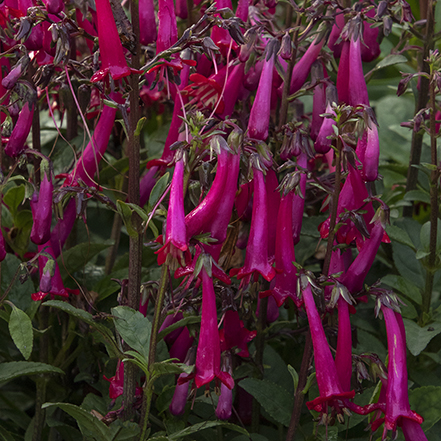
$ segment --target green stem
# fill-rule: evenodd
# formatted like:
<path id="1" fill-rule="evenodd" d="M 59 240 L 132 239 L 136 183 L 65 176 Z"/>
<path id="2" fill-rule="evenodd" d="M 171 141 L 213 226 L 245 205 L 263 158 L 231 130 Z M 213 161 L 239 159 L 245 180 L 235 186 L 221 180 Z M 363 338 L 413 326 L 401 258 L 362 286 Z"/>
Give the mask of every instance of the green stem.
<path id="1" fill-rule="evenodd" d="M 421 164 L 420 163 L 423 141 L 423 132 L 419 133 L 413 132 L 406 187 L 406 193 L 417 188 L 418 178 L 418 168 L 414 166 Z M 423 45 L 423 49 L 419 63 L 419 72 L 430 73 L 430 67 L 426 61 L 430 51 L 434 46 L 433 34 L 434 30 L 434 25 L 433 0 L 428 0 L 427 17 L 426 33 Z M 429 79 L 423 76 L 419 76 L 419 92 L 415 109 L 415 114 L 427 106 L 429 90 Z M 413 206 L 403 207 L 403 216 L 410 217 L 413 215 Z"/>
<path id="2" fill-rule="evenodd" d="M 440 173 L 438 167 L 437 151 L 436 122 L 436 110 L 435 91 L 436 83 L 431 74 L 430 91 L 430 127 L 431 149 L 431 163 L 434 168 L 431 172 L 430 183 L 430 199 L 431 203 L 430 224 L 430 243 L 429 247 L 430 252 L 427 263 L 427 271 L 425 289 L 423 295 L 422 309 L 424 313 L 429 313 L 431 304 L 436 261 L 437 259 L 437 237 L 438 215 L 438 181 Z"/>
<path id="3" fill-rule="evenodd" d="M 162 310 L 167 289 L 168 277 L 168 265 L 166 262 L 162 267 L 161 277 L 156 300 L 150 342 L 148 366 L 149 366 L 149 371 L 155 362 L 158 336 L 162 315 Z M 149 416 L 152 398 L 153 396 L 153 384 L 146 380 L 146 385 L 144 388 L 144 398 L 141 419 L 142 433 L 141 431 L 140 441 L 147 440 L 147 436 Z"/>

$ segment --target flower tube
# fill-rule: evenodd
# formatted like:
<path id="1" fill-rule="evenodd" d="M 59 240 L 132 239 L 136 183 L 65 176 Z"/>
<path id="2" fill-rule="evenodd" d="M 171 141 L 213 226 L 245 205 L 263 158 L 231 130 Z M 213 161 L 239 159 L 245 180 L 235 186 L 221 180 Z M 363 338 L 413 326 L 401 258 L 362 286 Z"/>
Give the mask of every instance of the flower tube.
<path id="1" fill-rule="evenodd" d="M 157 30 L 156 26 L 154 4 L 153 0 L 139 0 L 139 12 L 140 34 L 140 41 L 142 45 L 147 45 L 155 42 L 157 38 Z"/>
<path id="2" fill-rule="evenodd" d="M 276 242 L 278 219 L 273 213 L 278 213 L 281 199 L 280 194 L 277 189 L 279 183 L 275 171 L 268 168 L 265 181 L 266 188 L 267 202 L 267 208 L 268 212 L 267 216 L 268 222 L 268 256 L 270 261 L 274 261 L 275 258 Z"/>
<path id="3" fill-rule="evenodd" d="M 50 232 L 52 216 L 52 206 L 53 186 L 48 165 L 43 168 L 44 161 L 42 161 L 43 178 L 40 185 L 40 189 L 39 193 L 35 192 L 31 200 L 31 206 L 33 217 L 33 223 L 30 238 L 33 243 L 40 245 L 49 241 L 50 239 Z"/>
<path id="4" fill-rule="evenodd" d="M 25 149 L 25 143 L 30 131 L 32 124 L 33 116 L 35 107 L 33 103 L 28 102 L 23 105 L 22 111 L 21 109 L 17 122 L 7 143 L 4 150 L 7 155 L 12 157 L 16 157 L 20 155 Z"/>
<path id="5" fill-rule="evenodd" d="M 158 255 L 158 264 L 161 265 L 165 262 L 168 254 L 175 258 L 182 258 L 182 253 L 188 249 L 187 240 L 187 235 L 185 221 L 183 184 L 184 174 L 184 159 L 182 156 L 177 160 L 171 184 L 169 207 L 167 215 L 166 231 L 164 244 L 162 248 L 156 252 Z"/>
<path id="6" fill-rule="evenodd" d="M 349 45 L 349 81 L 347 86 L 349 89 L 349 101 L 347 104 L 354 106 L 362 105 L 369 106 L 369 101 L 366 83 L 364 77 L 361 55 L 361 38 L 356 39 L 351 38 Z"/>
<path id="7" fill-rule="evenodd" d="M 308 318 L 313 345 L 317 384 L 320 392 L 320 396 L 312 401 L 306 403 L 308 409 L 327 414 L 328 406 L 332 406 L 338 411 L 345 406 L 345 401 L 354 397 L 355 391 L 343 391 L 339 381 L 337 370 L 326 337 L 319 314 L 316 307 L 309 282 L 305 282 L 301 280 L 303 299 Z"/>
<path id="8" fill-rule="evenodd" d="M 374 122 L 370 121 L 370 126 L 366 127 L 362 137 L 359 140 L 357 144 L 356 153 L 363 166 L 362 173 L 364 180 L 369 181 L 375 181 L 378 176 L 378 169 L 380 152 L 378 130 Z"/>
<path id="9" fill-rule="evenodd" d="M 196 366 L 195 383 L 198 388 L 209 383 L 216 377 L 218 378 L 230 389 L 234 386 L 234 382 L 230 374 L 220 371 L 220 345 L 219 334 L 217 324 L 217 314 L 215 294 L 212 281 L 203 267 L 202 272 L 202 310 L 200 334 L 196 358 Z"/>
<path id="10" fill-rule="evenodd" d="M 230 309 L 225 312 L 223 323 L 223 327 L 219 332 L 221 351 L 226 351 L 237 347 L 240 351 L 236 354 L 242 357 L 249 357 L 249 353 L 247 343 L 251 341 L 256 335 L 256 331 L 250 331 L 244 327 L 244 322 L 240 320 L 239 313 L 231 309 Z"/>
<path id="11" fill-rule="evenodd" d="M 156 53 L 158 54 L 170 48 L 174 44 L 175 44 L 178 38 L 177 22 L 175 13 L 175 9 L 173 0 L 159 0 L 158 5 L 158 19 L 159 23 L 158 28 L 158 32 L 156 44 Z"/>
<path id="12" fill-rule="evenodd" d="M 215 412 L 218 419 L 223 420 L 228 420 L 231 416 L 232 412 L 233 394 L 233 390 L 222 383 L 221 385 L 221 389 L 217 407 Z M 232 356 L 230 351 L 228 351 L 222 355 L 222 372 L 228 373 L 231 377 L 233 373 L 232 368 Z"/>
<path id="13" fill-rule="evenodd" d="M 293 197 L 293 206 L 292 222 L 293 220 L 292 228 L 294 244 L 295 246 L 300 240 L 300 235 L 303 222 L 303 217 L 305 201 L 306 187 L 307 174 L 302 172 L 300 179 L 299 186 L 300 194 L 295 194 Z M 308 163 L 308 159 L 306 153 L 302 152 L 299 156 L 297 160 L 297 165 L 307 171 Z"/>

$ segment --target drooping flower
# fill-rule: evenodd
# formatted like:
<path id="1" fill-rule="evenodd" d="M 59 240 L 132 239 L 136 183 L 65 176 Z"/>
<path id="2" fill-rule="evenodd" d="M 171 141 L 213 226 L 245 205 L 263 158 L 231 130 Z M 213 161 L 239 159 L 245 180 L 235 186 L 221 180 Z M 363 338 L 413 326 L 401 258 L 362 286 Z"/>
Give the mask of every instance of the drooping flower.
<path id="1" fill-rule="evenodd" d="M 303 216 L 305 201 L 307 173 L 302 173 L 300 177 L 300 181 L 298 185 L 299 190 L 299 194 L 295 194 L 293 198 L 293 203 L 292 226 L 294 245 L 296 245 L 300 240 L 300 235 L 303 223 Z M 306 153 L 302 152 L 298 157 L 297 162 L 298 166 L 297 169 L 300 170 L 300 168 L 307 171 L 308 163 L 308 159 Z"/>
<path id="2" fill-rule="evenodd" d="M 187 238 L 187 234 L 185 222 L 183 181 L 184 177 L 184 158 L 181 156 L 176 162 L 175 168 L 171 184 L 169 207 L 167 215 L 166 233 L 164 243 L 162 248 L 156 252 L 158 255 L 158 264 L 162 266 L 169 254 L 174 258 L 180 259 L 183 253 L 188 249 Z"/>
<path id="3" fill-rule="evenodd" d="M 171 358 L 177 358 L 180 362 L 184 362 L 188 351 L 192 345 L 194 341 L 194 337 L 191 336 L 187 327 L 184 327 L 175 341 L 172 345 L 169 352 Z"/>
<path id="4" fill-rule="evenodd" d="M 228 420 L 231 416 L 232 412 L 233 392 L 232 388 L 227 387 L 224 383 L 222 383 L 217 407 L 215 412 L 218 419 L 223 420 Z M 222 354 L 222 372 L 224 372 L 231 376 L 232 376 L 233 372 L 232 367 L 232 354 L 228 351 Z"/>
<path id="5" fill-rule="evenodd" d="M 370 126 L 367 126 L 362 136 L 358 141 L 356 151 L 356 153 L 360 161 L 363 166 L 362 173 L 364 180 L 369 181 L 375 181 L 378 176 L 379 154 L 380 156 L 378 129 L 374 122 L 370 121 Z"/>
<path id="6" fill-rule="evenodd" d="M 92 76 L 91 81 L 96 82 L 104 80 L 110 75 L 113 80 L 119 80 L 133 73 L 141 74 L 142 71 L 129 68 L 126 61 L 116 25 L 109 0 L 96 0 L 96 6 L 98 33 L 101 61 L 102 65 L 100 69 Z"/>
<path id="7" fill-rule="evenodd" d="M 256 331 L 250 331 L 244 327 L 244 323 L 240 320 L 239 313 L 231 309 L 230 309 L 225 312 L 223 323 L 223 327 L 219 332 L 221 348 L 222 352 L 232 349 L 236 347 L 241 350 L 236 354 L 242 357 L 249 357 L 249 353 L 247 343 L 251 341 L 256 335 Z"/>
<path id="8" fill-rule="evenodd" d="M 31 129 L 34 112 L 35 107 L 33 102 L 26 102 L 20 112 L 17 122 L 5 147 L 4 150 L 7 155 L 12 157 L 16 157 L 20 155 L 25 149 L 25 145 L 26 139 Z"/>
<path id="9" fill-rule="evenodd" d="M 349 101 L 347 104 L 354 106 L 362 105 L 369 106 L 369 101 L 366 83 L 363 71 L 361 55 L 361 37 L 356 40 L 352 37 L 349 44 L 349 81 L 347 85 L 349 89 Z"/>
<path id="10" fill-rule="evenodd" d="M 271 262 L 273 262 L 275 258 L 276 246 L 276 238 L 278 227 L 278 217 L 274 216 L 274 213 L 278 213 L 281 199 L 277 188 L 279 184 L 276 173 L 273 169 L 268 169 L 266 175 L 265 181 L 267 200 L 267 208 L 268 212 L 267 216 L 268 224 L 268 257 Z"/>
<path id="11" fill-rule="evenodd" d="M 201 324 L 199 340 L 196 358 L 196 366 L 195 379 L 196 387 L 200 387 L 211 382 L 215 377 L 218 378 L 230 389 L 234 386 L 234 382 L 230 374 L 220 371 L 220 342 L 217 321 L 216 299 L 212 280 L 209 276 L 204 267 L 202 270 L 202 305 Z"/>
<path id="12" fill-rule="evenodd" d="M 41 181 L 39 193 L 35 192 L 31 199 L 31 206 L 33 217 L 33 223 L 30 238 L 32 242 L 38 245 L 43 244 L 50 240 L 52 213 L 52 206 L 53 186 L 50 169 L 48 169 L 48 165 L 44 166 L 45 161 L 42 161 L 41 171 L 43 176 Z"/>
<path id="13" fill-rule="evenodd" d="M 142 45 L 147 45 L 155 42 L 157 38 L 157 32 L 155 16 L 154 4 L 153 0 L 139 0 L 139 12 L 140 34 L 140 41 Z"/>
<path id="14" fill-rule="evenodd" d="M 158 5 L 158 19 L 159 23 L 158 28 L 158 32 L 156 44 L 156 53 L 158 54 L 170 48 L 174 44 L 175 44 L 178 38 L 178 33 L 176 17 L 175 13 L 175 9 L 173 0 L 159 0 Z"/>
<path id="15" fill-rule="evenodd" d="M 110 382 L 109 389 L 109 397 L 113 400 L 117 398 L 123 394 L 124 390 L 124 363 L 120 360 L 118 360 L 115 376 L 108 378 L 103 375 L 103 377 L 105 380 Z M 142 387 L 137 386 L 135 390 L 135 396 L 142 396 Z"/>
<path id="16" fill-rule="evenodd" d="M 328 138 L 334 134 L 335 119 L 331 116 L 336 116 L 332 106 L 332 104 L 337 102 L 337 93 L 335 87 L 329 85 L 326 90 L 327 101 L 325 113 L 331 115 L 323 119 L 322 124 L 320 128 L 315 142 L 314 147 L 317 153 L 325 154 L 330 150 L 332 143 L 332 139 Z"/>
<path id="17" fill-rule="evenodd" d="M 254 195 L 252 219 L 251 224 L 245 261 L 244 265 L 241 269 L 233 268 L 230 272 L 231 275 L 236 275 L 238 279 L 244 278 L 248 281 L 255 272 L 260 273 L 267 281 L 271 281 L 275 275 L 275 269 L 270 265 L 268 255 L 268 240 L 267 205 L 266 190 L 262 171 L 254 167 L 253 169 Z"/>
<path id="18" fill-rule="evenodd" d="M 302 295 L 308 318 L 314 353 L 314 359 L 316 371 L 316 377 L 319 390 L 320 396 L 312 401 L 306 403 L 308 409 L 323 413 L 328 413 L 328 407 L 333 407 L 337 412 L 341 412 L 342 408 L 346 407 L 346 402 L 355 396 L 355 391 L 344 391 L 340 384 L 336 366 L 329 347 L 319 314 L 316 307 L 309 281 L 302 274 L 301 283 Z"/>

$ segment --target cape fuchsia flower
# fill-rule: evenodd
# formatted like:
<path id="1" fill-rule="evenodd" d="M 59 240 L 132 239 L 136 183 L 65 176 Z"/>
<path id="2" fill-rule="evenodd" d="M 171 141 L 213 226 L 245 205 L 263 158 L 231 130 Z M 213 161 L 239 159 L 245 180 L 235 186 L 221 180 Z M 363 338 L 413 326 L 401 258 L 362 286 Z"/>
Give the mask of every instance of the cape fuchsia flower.
<path id="1" fill-rule="evenodd" d="M 233 393 L 232 389 L 221 383 L 221 389 L 217 407 L 215 412 L 218 419 L 223 420 L 227 420 L 231 417 L 232 411 Z M 232 368 L 232 354 L 228 351 L 222 354 L 222 371 L 232 376 L 233 373 Z"/>
<path id="2" fill-rule="evenodd" d="M 33 218 L 33 223 L 30 238 L 32 242 L 38 245 L 44 244 L 50 240 L 52 213 L 52 207 L 53 185 L 48 162 L 44 160 L 41 163 L 42 180 L 41 181 L 39 193 L 35 192 L 31 199 L 31 206 Z"/>
<path id="3" fill-rule="evenodd" d="M 349 305 L 342 295 L 340 295 L 338 301 L 338 328 L 337 349 L 335 359 L 335 363 L 341 387 L 344 392 L 349 392 L 351 389 L 352 363 L 352 332 L 350 320 Z"/>
<path id="4" fill-rule="evenodd" d="M 266 175 L 265 183 L 266 187 L 267 203 L 267 208 L 268 212 L 267 216 L 268 222 L 268 257 L 271 262 L 273 262 L 275 258 L 276 242 L 276 238 L 278 226 L 278 218 L 273 214 L 279 212 L 280 200 L 281 202 L 280 194 L 277 189 L 279 184 L 276 173 L 273 169 L 268 169 Z"/>
<path id="5" fill-rule="evenodd" d="M 242 357 L 249 357 L 249 353 L 247 343 L 251 341 L 256 335 L 256 331 L 249 331 L 244 327 L 244 323 L 240 320 L 239 313 L 231 309 L 230 309 L 225 312 L 223 323 L 223 328 L 219 331 L 220 343 L 222 352 L 229 350 L 231 350 L 236 347 L 241 350 L 236 354 Z"/>
<path id="6" fill-rule="evenodd" d="M 178 36 L 177 24 L 174 4 L 173 0 L 159 0 L 158 5 L 158 23 L 159 21 L 156 49 L 156 53 L 158 54 L 168 49 L 177 42 Z"/>
<path id="7" fill-rule="evenodd" d="M 306 403 L 308 409 L 323 413 L 328 413 L 328 406 L 333 407 L 338 413 L 344 407 L 347 401 L 355 396 L 355 391 L 344 391 L 340 384 L 336 366 L 331 353 L 322 324 L 322 322 L 316 307 L 309 281 L 306 276 L 301 275 L 301 282 L 302 296 L 307 314 L 313 346 L 314 354 L 314 360 L 316 372 L 316 378 L 320 394 L 320 396 L 312 401 Z"/>
<path id="8" fill-rule="evenodd" d="M 26 102 L 21 110 L 16 124 L 15 125 L 11 135 L 4 149 L 5 152 L 8 156 L 15 157 L 19 156 L 25 149 L 25 143 L 28 135 L 31 129 L 34 111 L 34 103 Z"/>
<path id="9" fill-rule="evenodd" d="M 349 41 L 343 41 L 342 44 L 341 54 L 338 68 L 336 85 L 338 94 L 339 102 L 342 102 L 348 104 L 350 103 L 349 89 L 350 87 L 349 79 L 350 67 L 350 45 Z"/>
<path id="10" fill-rule="evenodd" d="M 313 98 L 313 106 L 312 117 L 310 127 L 310 135 L 312 140 L 316 141 L 318 135 L 324 118 L 319 116 L 326 112 L 326 84 L 320 83 L 314 87 Z M 328 76 L 326 70 L 325 66 L 320 62 L 316 62 L 312 65 L 311 72 L 312 82 L 317 82 L 323 79 Z"/>
<path id="11" fill-rule="evenodd" d="M 91 81 L 96 82 L 106 79 L 110 73 L 113 80 L 119 80 L 133 73 L 140 74 L 144 72 L 138 70 L 132 69 L 127 66 L 127 62 L 124 55 L 123 49 L 114 18 L 109 0 L 96 0 L 97 23 L 98 29 L 98 35 L 102 67 L 92 76 Z"/>
<path id="12" fill-rule="evenodd" d="M 294 244 L 295 246 L 300 240 L 300 234 L 302 226 L 303 220 L 303 216 L 305 201 L 307 173 L 302 173 L 300 177 L 300 181 L 298 185 L 299 193 L 293 196 L 293 201 L 292 228 Z M 297 169 L 300 167 L 306 171 L 308 167 L 308 159 L 306 153 L 302 152 L 298 157 L 297 162 L 298 166 Z"/>
<path id="13" fill-rule="evenodd" d="M 76 204 L 75 199 L 71 199 L 63 211 L 63 215 L 62 219 L 59 219 L 51 233 L 51 247 L 54 253 L 54 256 L 57 257 L 61 254 L 61 251 L 70 233 L 71 232 L 77 216 L 76 209 Z"/>
<path id="14" fill-rule="evenodd" d="M 263 172 L 255 167 L 253 167 L 254 197 L 252 218 L 245 261 L 244 265 L 241 269 L 233 268 L 229 273 L 235 276 L 239 279 L 247 277 L 245 283 L 250 280 L 251 276 L 256 272 L 260 273 L 267 281 L 271 281 L 275 275 L 275 269 L 270 265 L 268 255 L 268 238 L 267 205 L 266 190 L 264 180 Z"/>
<path id="15" fill-rule="evenodd" d="M 180 158 L 177 160 L 171 184 L 169 207 L 167 215 L 166 231 L 164 243 L 163 247 L 155 253 L 158 254 L 158 264 L 161 265 L 166 261 L 168 255 L 181 260 L 183 252 L 188 249 L 184 207 L 184 191 L 183 187 L 184 171 L 185 166 L 182 154 L 180 154 Z"/>
<path id="16" fill-rule="evenodd" d="M 349 100 L 348 104 L 354 107 L 360 105 L 370 106 L 369 101 L 366 83 L 364 77 L 361 56 L 361 37 L 356 40 L 352 37 L 349 44 L 349 81 L 347 85 L 349 89 Z"/>
<path id="17" fill-rule="evenodd" d="M 157 30 L 156 25 L 154 4 L 153 0 L 139 0 L 139 12 L 140 34 L 140 41 L 142 45 L 147 45 L 155 42 L 157 38 Z"/>
<path id="18" fill-rule="evenodd" d="M 92 187 L 97 185 L 93 178 L 98 170 L 100 162 L 107 148 L 110 136 L 113 129 L 116 112 L 116 108 L 104 105 L 103 111 L 90 141 L 75 165 L 74 169 L 69 175 L 63 186 L 78 185 L 79 180 L 83 181 L 87 186 Z M 122 104 L 122 97 L 120 93 L 112 92 L 109 96 L 116 102 Z"/>
<path id="19" fill-rule="evenodd" d="M 380 45 L 377 40 L 378 39 L 379 31 L 378 27 L 374 27 L 370 24 L 364 20 L 363 25 L 363 43 L 361 46 L 361 51 L 362 61 L 367 62 L 371 62 L 377 58 L 380 55 L 381 51 Z M 366 16 L 372 18 L 376 16 L 376 12 L 373 8 L 365 13 Z"/>
<path id="20" fill-rule="evenodd" d="M 404 420 L 410 420 L 420 424 L 423 422 L 423 418 L 410 409 L 408 394 L 408 380 L 406 362 L 406 349 L 404 325 L 401 314 L 392 310 L 386 306 L 382 305 L 381 308 L 385 321 L 387 334 L 389 358 L 385 413 L 383 439 L 385 439 L 387 430 L 396 431 L 397 426 L 401 426 Z"/>
<path id="21" fill-rule="evenodd" d="M 195 384 L 198 388 L 209 383 L 216 377 L 230 389 L 234 386 L 234 382 L 230 374 L 220 371 L 220 345 L 219 334 L 217 324 L 217 318 L 216 299 L 212 280 L 208 275 L 204 267 L 202 270 L 202 304 L 201 325 L 196 360 Z"/>
<path id="22" fill-rule="evenodd" d="M 266 49 L 265 56 L 265 60 L 256 95 L 250 114 L 248 125 L 248 133 L 251 138 L 264 141 L 268 136 L 268 131 L 270 118 L 271 102 L 271 94 L 274 68 L 276 55 L 273 50 L 274 44 L 269 42 Z"/>
<path id="23" fill-rule="evenodd" d="M 157 182 L 156 175 L 158 168 L 156 165 L 146 172 L 141 179 L 140 184 L 140 207 L 144 206 L 148 201 L 150 196 L 151 191 Z"/>
<path id="24" fill-rule="evenodd" d="M 108 378 L 103 375 L 103 377 L 105 380 L 110 382 L 109 389 L 109 397 L 113 400 L 117 398 L 123 394 L 124 386 L 124 363 L 120 360 L 118 360 L 115 376 Z M 137 385 L 135 393 L 136 396 L 142 396 L 142 388 Z"/>
<path id="25" fill-rule="evenodd" d="M 378 176 L 379 154 L 380 156 L 378 129 L 374 122 L 370 121 L 371 127 L 367 126 L 362 136 L 358 141 L 356 151 L 358 157 L 363 166 L 362 173 L 364 180 L 369 181 L 375 181 Z"/>
<path id="26" fill-rule="evenodd" d="M 184 362 L 188 351 L 192 345 L 194 341 L 194 337 L 191 336 L 189 332 L 187 327 L 184 327 L 175 341 L 172 345 L 169 352 L 171 358 L 177 358 L 180 362 Z"/>
<path id="27" fill-rule="evenodd" d="M 413 420 L 406 419 L 404 418 L 401 423 L 402 430 L 406 441 L 427 441 L 427 438 L 424 432 L 419 423 Z"/>
<path id="28" fill-rule="evenodd" d="M 62 0 L 42 0 L 49 14 L 59 14 L 63 9 L 64 11 L 64 4 Z"/>

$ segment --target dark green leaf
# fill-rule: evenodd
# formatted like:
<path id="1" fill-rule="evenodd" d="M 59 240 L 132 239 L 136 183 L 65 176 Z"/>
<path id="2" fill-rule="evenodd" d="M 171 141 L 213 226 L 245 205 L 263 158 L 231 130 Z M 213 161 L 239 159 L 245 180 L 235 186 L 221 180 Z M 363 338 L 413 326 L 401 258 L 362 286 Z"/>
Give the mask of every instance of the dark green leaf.
<path id="1" fill-rule="evenodd" d="M 402 244 L 407 246 L 414 250 L 415 250 L 415 247 L 406 231 L 396 226 L 392 225 L 387 225 L 386 229 L 386 233 L 387 233 L 391 240 Z"/>
<path id="2" fill-rule="evenodd" d="M 125 226 L 130 237 L 137 237 L 138 235 L 137 231 L 133 228 L 132 219 L 131 220 L 132 214 L 132 210 L 128 205 L 128 204 L 118 199 L 117 203 L 117 207 L 118 211 L 122 218 Z"/>
<path id="3" fill-rule="evenodd" d="M 276 384 L 266 380 L 260 380 L 252 378 L 248 378 L 239 382 L 239 385 L 256 399 L 269 415 L 277 421 L 287 427 L 289 426 L 293 405 L 293 396 Z"/>
<path id="4" fill-rule="evenodd" d="M 164 192 L 167 186 L 169 178 L 169 173 L 167 172 L 157 181 L 150 194 L 149 201 L 149 206 L 153 208 L 156 204 Z"/>
<path id="5" fill-rule="evenodd" d="M 403 199 L 406 201 L 414 201 L 423 202 L 429 204 L 430 204 L 430 194 L 424 191 L 420 190 L 411 190 L 405 194 Z"/>
<path id="6" fill-rule="evenodd" d="M 9 320 L 9 331 L 12 338 L 15 344 L 25 359 L 28 360 L 32 352 L 33 342 L 33 336 L 32 323 L 30 319 L 27 314 L 13 305 Z"/>
<path id="7" fill-rule="evenodd" d="M 18 186 L 14 186 L 9 189 L 6 193 L 3 198 L 4 203 L 8 206 L 13 216 L 15 217 L 18 208 L 23 201 L 25 197 L 25 185 L 20 185 Z"/>
<path id="8" fill-rule="evenodd" d="M 15 438 L 7 431 L 3 428 L 2 428 L 0 432 L 0 441 L 15 441 Z"/>
<path id="9" fill-rule="evenodd" d="M 139 352 L 148 361 L 151 330 L 151 322 L 139 312 L 125 306 L 119 306 L 111 309 L 112 314 L 115 318 L 115 326 L 121 337 L 131 348 Z"/>
<path id="10" fill-rule="evenodd" d="M 50 374 L 54 373 L 61 374 L 65 374 L 62 370 L 56 367 L 52 366 L 48 364 L 36 362 L 19 361 L 17 362 L 4 362 L 0 364 L 0 382 L 8 381 L 18 377 L 27 375 L 46 374 Z"/>
<path id="11" fill-rule="evenodd" d="M 387 285 L 403 294 L 407 298 L 418 304 L 421 304 L 422 300 L 421 292 L 419 288 L 409 281 L 400 276 L 392 274 L 388 274 L 380 280 Z"/>
<path id="12" fill-rule="evenodd" d="M 419 355 L 426 347 L 432 339 L 432 338 L 441 333 L 441 323 L 433 323 L 424 327 L 420 327 L 418 324 L 413 321 L 407 319 L 403 319 L 405 327 L 406 333 L 407 346 L 410 352 L 415 356 Z"/>
<path id="13" fill-rule="evenodd" d="M 424 417 L 424 421 L 422 425 L 423 430 L 426 432 L 441 419 L 441 386 L 426 386 L 409 391 L 409 401 L 412 409 Z"/>
<path id="14" fill-rule="evenodd" d="M 234 424 L 224 422 L 220 421 L 207 421 L 195 424 L 180 431 L 172 434 L 167 437 L 171 441 L 177 440 L 179 439 L 209 428 L 216 427 L 220 426 L 243 434 L 249 436 L 248 432 L 243 428 Z"/>
<path id="15" fill-rule="evenodd" d="M 152 368 L 152 372 L 153 376 L 158 376 L 170 374 L 175 374 L 180 375 L 183 371 L 183 369 L 179 366 L 181 365 L 171 362 L 157 362 L 153 364 Z"/>
<path id="16" fill-rule="evenodd" d="M 430 251 L 430 233 L 431 223 L 432 222 L 428 221 L 421 227 L 420 234 L 420 238 L 422 250 L 426 251 Z M 441 234 L 437 234 L 436 252 L 440 254 L 441 248 Z M 437 221 L 437 232 L 441 231 L 441 221 L 439 218 Z"/>
<path id="17" fill-rule="evenodd" d="M 402 55 L 401 55 L 392 54 L 387 56 L 383 59 L 376 65 L 374 69 L 378 70 L 385 67 L 397 64 L 406 63 L 408 61 L 406 57 Z"/>
<path id="18" fill-rule="evenodd" d="M 87 411 L 77 406 L 66 403 L 44 403 L 42 408 L 58 407 L 74 418 L 77 422 L 84 437 L 93 437 L 94 440 L 99 441 L 108 441 L 112 439 L 110 429 L 104 423 Z"/>

